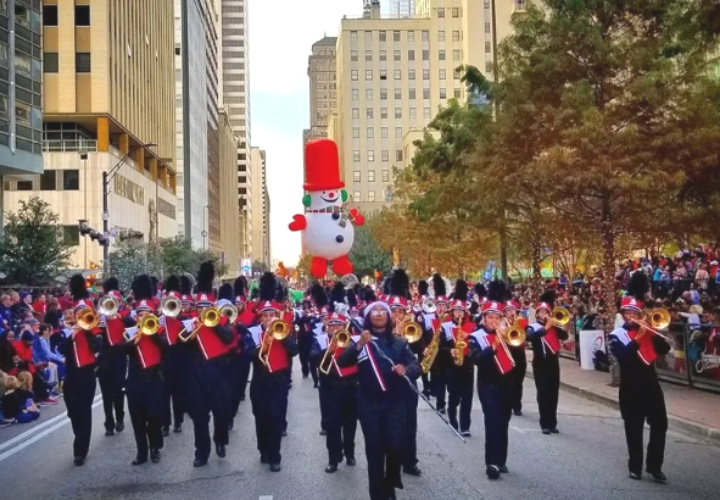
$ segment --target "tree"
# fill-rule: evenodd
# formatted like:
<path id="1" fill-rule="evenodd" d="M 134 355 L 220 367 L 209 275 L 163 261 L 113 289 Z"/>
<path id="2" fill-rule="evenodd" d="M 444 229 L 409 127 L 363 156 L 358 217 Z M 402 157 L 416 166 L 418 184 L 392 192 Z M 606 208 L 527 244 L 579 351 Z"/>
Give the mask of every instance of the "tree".
<path id="1" fill-rule="evenodd" d="M 67 269 L 72 252 L 62 233 L 63 228 L 58 224 L 59 218 L 58 214 L 52 211 L 49 203 L 33 195 L 28 201 L 21 200 L 19 211 L 7 213 L 4 237 L 0 243 L 0 260 L 8 281 L 24 285 L 49 285 Z"/>
<path id="2" fill-rule="evenodd" d="M 365 276 L 369 276 L 373 277 L 376 269 L 384 274 L 390 271 L 392 264 L 392 253 L 380 247 L 376 239 L 374 238 L 369 226 L 375 217 L 371 216 L 366 220 L 366 224 L 355 228 L 355 238 L 353 246 L 349 256 L 354 265 L 354 274 L 360 279 Z"/>
<path id="3" fill-rule="evenodd" d="M 127 240 L 115 246 L 113 250 L 108 257 L 108 276 L 112 276 L 117 278 L 120 284 L 122 290 L 129 290 L 131 286 L 133 278 L 141 274 L 146 274 L 158 277 L 163 277 L 162 265 L 163 261 L 160 247 L 154 244 L 148 244 L 142 241 L 137 241 Z"/>
<path id="4" fill-rule="evenodd" d="M 261 274 L 270 270 L 266 263 L 258 259 L 257 259 L 252 262 L 252 270 L 253 276 L 255 276 L 259 274 Z"/>

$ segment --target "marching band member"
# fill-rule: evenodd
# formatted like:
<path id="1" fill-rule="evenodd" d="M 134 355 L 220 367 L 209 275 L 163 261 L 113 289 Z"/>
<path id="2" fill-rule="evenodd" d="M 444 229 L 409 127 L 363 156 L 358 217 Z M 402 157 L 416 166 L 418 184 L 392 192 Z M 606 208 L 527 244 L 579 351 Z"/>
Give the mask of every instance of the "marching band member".
<path id="1" fill-rule="evenodd" d="M 647 277 L 641 272 L 636 272 L 631 277 L 627 287 L 627 295 L 621 300 L 621 312 L 624 322 L 623 326 L 613 331 L 609 336 L 610 348 L 618 360 L 621 372 L 621 379 L 619 391 L 619 401 L 629 455 L 628 465 L 630 479 L 640 480 L 642 476 L 643 458 L 643 428 L 646 420 L 650 428 L 649 440 L 647 449 L 646 470 L 656 482 L 666 483 L 667 479 L 662 469 L 668 423 L 664 395 L 657 377 L 655 361 L 669 352 L 671 347 L 666 340 L 641 322 L 643 302 L 649 287 Z"/>
<path id="2" fill-rule="evenodd" d="M 473 384 L 474 366 L 468 358 L 469 348 L 467 338 L 475 329 L 475 325 L 470 319 L 466 306 L 468 287 L 464 280 L 457 280 L 450 307 L 451 321 L 442 324 L 445 334 L 441 342 L 441 351 L 449 353 L 452 360 L 446 367 L 446 376 L 448 391 L 448 415 L 451 425 L 466 437 L 470 436 L 471 415 L 473 394 Z M 460 418 L 458 423 L 457 411 L 460 406 Z"/>
<path id="3" fill-rule="evenodd" d="M 240 402 L 239 394 L 240 388 L 240 371 L 239 362 L 241 350 L 240 347 L 240 341 L 244 341 L 244 337 L 237 325 L 239 314 L 231 323 L 226 324 L 232 335 L 231 341 L 227 346 L 227 353 L 220 358 L 223 364 L 223 368 L 225 372 L 224 378 L 228 381 L 231 393 L 231 397 L 228 421 L 228 430 L 234 429 L 234 418 L 237 414 Z M 234 306 L 235 299 L 233 285 L 226 283 L 219 287 L 215 306 L 219 309 L 226 306 Z"/>
<path id="4" fill-rule="evenodd" d="M 416 477 L 421 475 L 423 471 L 418 467 L 417 448 L 417 411 L 419 400 L 418 393 L 410 387 L 406 387 L 405 395 L 406 401 L 406 412 L 405 443 L 403 447 L 402 460 L 403 472 Z M 408 315 L 409 304 L 408 299 L 410 294 L 409 287 L 409 279 L 405 271 L 401 268 L 396 268 L 390 278 L 390 295 L 387 299 L 390 307 L 394 324 L 394 332 L 397 337 L 405 340 L 404 329 L 412 317 Z M 425 349 L 422 339 L 412 343 L 408 342 L 409 349 L 416 355 Z"/>
<path id="5" fill-rule="evenodd" d="M 320 392 L 324 407 L 324 414 L 327 428 L 326 437 L 329 460 L 324 472 L 331 473 L 337 472 L 338 464 L 345 458 L 348 466 L 355 466 L 355 437 L 357 426 L 356 398 L 357 394 L 357 365 L 340 368 L 336 361 L 346 348 L 338 345 L 339 339 L 334 336 L 339 332 L 344 330 L 350 340 L 347 328 L 348 319 L 337 311 L 328 317 L 325 334 L 316 336 L 311 356 L 312 361 L 318 364 L 320 381 Z"/>
<path id="6" fill-rule="evenodd" d="M 98 378 L 102 395 L 105 420 L 104 425 L 106 430 L 105 435 L 112 436 L 124 430 L 124 408 L 126 376 L 128 362 L 128 358 L 123 345 L 124 341 L 123 336 L 126 324 L 122 316 L 119 314 L 111 318 L 105 318 L 105 326 L 102 337 L 103 341 L 103 346 L 98 359 Z M 118 279 L 110 278 L 103 284 L 104 294 L 111 294 L 117 298 L 119 286 Z M 118 302 L 122 305 L 122 299 Z"/>
<path id="7" fill-rule="evenodd" d="M 513 379 L 510 374 L 514 367 L 514 361 L 504 340 L 498 331 L 502 315 L 502 296 L 494 293 L 490 290 L 488 300 L 482 304 L 483 327 L 472 333 L 468 340 L 470 348 L 469 358 L 478 367 L 477 376 L 478 392 L 484 414 L 485 434 L 485 453 L 486 473 L 489 479 L 498 479 L 501 473 L 507 473 L 508 429 L 511 416 Z"/>
<path id="8" fill-rule="evenodd" d="M 261 323 L 249 329 L 251 334 L 246 337 L 247 349 L 252 356 L 254 365 L 250 393 L 261 463 L 270 463 L 269 467 L 272 472 L 279 472 L 281 468 L 281 440 L 286 421 L 289 387 L 289 379 L 287 373 L 290 367 L 290 359 L 298 353 L 297 342 L 290 331 L 291 326 L 280 319 L 281 307 L 275 300 L 275 276 L 267 271 L 261 278 L 259 287 L 260 299 L 258 306 Z M 287 334 L 283 340 L 275 340 L 273 328 L 283 329 L 284 333 L 277 333 L 278 337 Z"/>
<path id="9" fill-rule="evenodd" d="M 557 434 L 557 411 L 560 383 L 559 353 L 562 341 L 567 340 L 568 334 L 553 319 L 550 314 L 553 309 L 555 301 L 555 290 L 548 290 L 540 297 L 540 301 L 536 306 L 536 322 L 527 327 L 527 336 L 532 344 L 533 352 L 532 366 L 536 389 L 540 424 L 543 434 Z"/>
<path id="10" fill-rule="evenodd" d="M 364 330 L 361 335 L 336 361 L 342 369 L 358 364 L 358 413 L 365 441 L 365 448 L 368 465 L 369 491 L 371 500 L 382 500 L 395 499 L 395 488 L 402 489 L 401 466 L 405 432 L 407 380 L 400 378 L 404 376 L 416 381 L 420 374 L 419 362 L 404 340 L 394 336 L 389 305 L 381 302 L 373 302 L 364 309 Z"/>
<path id="11" fill-rule="evenodd" d="M 127 385 L 128 406 L 137 449 L 137 454 L 131 465 L 137 466 L 148 462 L 148 447 L 150 459 L 154 463 L 159 463 L 163 446 L 162 422 L 167 410 L 168 398 L 162 364 L 164 348 L 167 344 L 165 337 L 161 335 L 159 321 L 155 316 L 155 305 L 152 282 L 146 274 L 135 278 L 132 286 L 137 325 L 127 329 L 125 335 L 127 342 L 124 346 L 129 353 L 129 365 Z"/>
<path id="12" fill-rule="evenodd" d="M 166 404 L 166 413 L 163 420 L 162 433 L 164 437 L 168 435 L 169 428 L 172 422 L 174 433 L 181 433 L 184 419 L 184 403 L 183 399 L 184 391 L 183 377 L 189 360 L 190 351 L 188 346 L 178 338 L 183 328 L 183 320 L 188 318 L 182 309 L 185 309 L 190 296 L 190 284 L 186 277 L 184 282 L 176 276 L 169 276 L 165 284 L 165 300 L 170 298 L 180 301 L 181 309 L 175 317 L 163 315 L 160 320 L 166 334 L 167 344 L 163 357 L 166 381 L 167 397 L 171 400 L 171 404 Z"/>
<path id="13" fill-rule="evenodd" d="M 310 357 L 315 335 L 314 330 L 316 326 L 314 318 L 308 314 L 301 318 L 297 321 L 298 331 L 297 339 L 301 369 L 303 378 L 306 379 L 312 375 L 314 389 L 318 387 L 319 380 L 317 366 L 311 362 Z M 315 289 L 315 285 L 311 286 L 310 294 L 313 298 L 315 302 L 315 306 L 318 310 L 327 305 L 327 299 L 324 289 L 318 284 L 319 290 Z M 322 293 L 322 299 L 319 294 Z"/>
<path id="14" fill-rule="evenodd" d="M 314 338 L 325 335 L 324 329 L 326 320 L 330 313 L 328 305 L 328 299 L 324 288 L 319 283 L 315 283 L 311 286 L 310 293 L 315 303 L 316 313 L 313 319 L 306 324 L 306 328 L 308 328 Z M 321 417 L 321 428 L 320 435 L 327 435 L 327 421 L 325 415 L 325 394 L 322 390 L 318 392 Z M 311 370 L 317 374 L 318 370 L 318 365 L 316 360 L 308 358 L 308 362 Z M 318 382 L 313 387 L 319 387 Z"/>
<path id="15" fill-rule="evenodd" d="M 520 346 L 508 346 L 515 362 L 515 367 L 512 371 L 513 385 L 514 389 L 513 394 L 513 411 L 516 416 L 522 416 L 522 406 L 523 386 L 527 368 L 526 349 L 526 344 L 525 342 Z M 512 326 L 517 322 L 518 326 L 522 331 L 526 331 L 528 324 L 526 319 L 518 316 L 518 311 L 520 307 L 519 303 L 514 300 L 507 300 L 504 305 L 503 314 L 506 322 L 508 326 Z"/>
<path id="16" fill-rule="evenodd" d="M 227 318 L 220 318 L 217 326 L 213 327 L 204 324 L 201 318 L 194 317 L 184 322 L 184 330 L 181 334 L 181 339 L 194 343 L 185 380 L 185 391 L 186 410 L 193 421 L 195 438 L 195 454 L 194 467 L 201 467 L 207 464 L 211 449 L 209 426 L 210 413 L 212 413 L 214 426 L 213 441 L 216 446 L 216 453 L 219 458 L 226 457 L 226 446 L 229 440 L 229 425 L 232 393 L 230 383 L 225 376 L 223 357 L 227 352 L 233 336 L 231 330 L 227 326 Z M 215 270 L 211 260 L 201 265 L 197 281 L 197 292 L 195 304 L 200 312 L 213 306 L 212 286 Z"/>
<path id="17" fill-rule="evenodd" d="M 66 358 L 66 373 L 64 385 L 64 399 L 74 435 L 73 450 L 74 462 L 75 466 L 82 466 L 85 462 L 89 449 L 92 430 L 92 406 L 96 390 L 96 379 L 95 375 L 96 359 L 96 353 L 100 350 L 102 342 L 96 331 L 88 331 L 81 329 L 75 322 L 71 329 L 70 335 L 58 347 L 58 351 Z M 92 309 L 92 303 L 88 300 L 83 275 L 76 274 L 70 278 L 69 286 L 74 305 L 73 309 L 66 312 L 66 322 L 72 322 L 72 314 L 83 309 Z"/>
<path id="18" fill-rule="evenodd" d="M 238 368 L 239 372 L 238 388 L 236 414 L 239 403 L 246 400 L 246 392 L 250 371 L 252 361 L 245 351 L 245 344 L 244 339 L 248 332 L 247 328 L 257 323 L 256 315 L 247 306 L 247 292 L 248 288 L 247 279 L 243 276 L 239 276 L 235 281 L 233 285 L 235 300 L 235 305 L 238 310 L 238 317 L 235 325 L 238 330 L 240 337 L 240 342 L 238 346 L 239 354 Z"/>
<path id="19" fill-rule="evenodd" d="M 437 354 L 430 371 L 430 378 L 433 395 L 436 399 L 436 408 L 441 414 L 446 414 L 446 394 L 447 390 L 446 369 L 453 362 L 448 351 L 441 351 Z M 440 274 L 435 273 L 432 278 L 432 282 L 434 293 L 434 299 L 436 307 L 436 317 L 442 322 L 447 321 L 446 315 L 448 302 L 447 292 L 445 282 Z"/>
<path id="20" fill-rule="evenodd" d="M 414 351 L 418 356 L 419 362 L 422 363 L 426 346 L 431 342 L 433 333 L 432 328 L 428 328 L 425 322 L 425 314 L 422 308 L 422 302 L 429 297 L 429 284 L 424 279 L 418 282 L 418 295 L 416 303 L 417 313 L 417 323 L 423 327 L 423 352 L 417 353 L 419 352 Z M 432 395 L 430 383 L 429 373 L 421 373 L 421 378 L 423 385 L 423 394 L 427 399 Z"/>

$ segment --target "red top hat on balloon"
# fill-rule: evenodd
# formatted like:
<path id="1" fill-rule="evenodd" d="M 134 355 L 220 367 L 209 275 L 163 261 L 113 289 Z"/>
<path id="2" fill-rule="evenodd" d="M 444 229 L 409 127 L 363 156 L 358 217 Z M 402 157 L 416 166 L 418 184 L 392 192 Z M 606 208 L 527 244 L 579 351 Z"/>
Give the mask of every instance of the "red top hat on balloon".
<path id="1" fill-rule="evenodd" d="M 337 144 L 333 141 L 328 139 L 317 139 L 307 143 L 305 147 L 305 167 L 306 181 L 303 187 L 308 191 L 317 191 L 339 189 L 344 188 L 345 184 L 340 178 L 340 173 Z"/>

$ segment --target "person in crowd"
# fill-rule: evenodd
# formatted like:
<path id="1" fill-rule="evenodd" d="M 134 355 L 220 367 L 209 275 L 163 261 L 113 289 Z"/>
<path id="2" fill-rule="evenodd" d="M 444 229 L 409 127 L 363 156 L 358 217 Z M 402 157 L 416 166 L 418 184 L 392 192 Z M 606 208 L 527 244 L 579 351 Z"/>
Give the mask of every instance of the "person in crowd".
<path id="1" fill-rule="evenodd" d="M 28 325 L 23 325 L 22 333 L 19 339 L 14 342 L 13 346 L 19 359 L 15 368 L 10 373 L 17 376 L 20 372 L 27 371 L 33 376 L 34 384 L 33 388 L 35 400 L 39 402 L 43 405 L 54 405 L 58 404 L 57 399 L 50 397 L 48 385 L 42 377 L 38 376 L 34 376 L 47 368 L 47 362 L 35 362 L 33 355 L 33 345 L 35 341 L 35 335 Z"/>
<path id="2" fill-rule="evenodd" d="M 51 385 L 58 386 L 64 378 L 65 370 L 65 358 L 52 350 L 50 340 L 52 332 L 51 326 L 47 324 L 38 324 L 38 330 L 33 348 L 34 359 L 38 362 L 43 363 L 47 363 L 49 373 L 48 374 L 47 380 Z"/>
<path id="3" fill-rule="evenodd" d="M 13 327 L 12 299 L 10 294 L 2 294 L 0 297 L 0 321 L 4 330 L 11 330 Z"/>

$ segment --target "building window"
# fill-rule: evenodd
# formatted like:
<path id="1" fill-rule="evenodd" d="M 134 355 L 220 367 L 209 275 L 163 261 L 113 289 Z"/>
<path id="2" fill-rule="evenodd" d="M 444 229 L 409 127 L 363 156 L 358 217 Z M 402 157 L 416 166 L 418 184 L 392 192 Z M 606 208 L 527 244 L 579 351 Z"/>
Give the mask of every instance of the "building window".
<path id="1" fill-rule="evenodd" d="M 453 41 L 455 42 L 459 42 L 461 39 L 460 31 L 453 31 Z"/>
<path id="2" fill-rule="evenodd" d="M 486 61 L 486 73 L 492 73 L 493 71 L 493 62 L 491 61 Z"/>
<path id="3" fill-rule="evenodd" d="M 353 153 L 353 162 L 355 163 L 359 163 L 360 161 L 360 151 L 358 150 L 354 150 Z"/>
<path id="4" fill-rule="evenodd" d="M 374 202 L 375 200 L 375 191 L 371 191 L 373 190 L 369 191 L 368 192 L 368 201 L 370 202 Z"/>
<path id="5" fill-rule="evenodd" d="M 394 31 L 393 34 L 393 38 L 394 42 L 400 42 L 401 40 L 401 35 L 400 31 Z"/>
<path id="6" fill-rule="evenodd" d="M 445 10 L 443 7 L 439 7 L 441 8 L 438 8 L 438 18 L 445 18 Z"/>
<path id="7" fill-rule="evenodd" d="M 525 3 L 526 4 L 525 0 L 515 0 L 514 3 L 515 7 L 515 11 L 525 11 L 526 9 Z"/>
<path id="8" fill-rule="evenodd" d="M 357 62 L 358 60 L 358 51 L 356 50 L 351 50 L 351 62 Z"/>
<path id="9" fill-rule="evenodd" d="M 381 155 L 381 160 L 384 162 L 388 162 L 389 160 L 389 151 L 387 150 L 382 150 Z"/>
<path id="10" fill-rule="evenodd" d="M 354 191 L 353 196 L 353 201 L 357 202 L 361 202 L 362 201 L 361 192 L 359 191 Z"/>
<path id="11" fill-rule="evenodd" d="M 383 81 L 387 79 L 387 74 L 386 70 L 380 70 L 380 80 Z"/>
<path id="12" fill-rule="evenodd" d="M 424 50 L 422 51 L 423 61 L 428 61 L 429 59 L 429 50 Z"/>
<path id="13" fill-rule="evenodd" d="M 416 78 L 416 73 L 414 69 L 410 69 L 408 75 L 408 79 L 411 80 L 415 80 Z"/>
<path id="14" fill-rule="evenodd" d="M 457 68 L 454 71 L 454 79 L 458 80 L 462 78 L 462 73 L 461 69 Z"/>
<path id="15" fill-rule="evenodd" d="M 447 95 L 447 93 L 446 88 L 440 88 L 440 99 L 446 99 Z"/>
<path id="16" fill-rule="evenodd" d="M 423 69 L 423 80 L 429 80 L 430 78 L 430 70 L 428 69 Z"/>
<path id="17" fill-rule="evenodd" d="M 445 42 L 445 31 L 439 31 L 438 34 L 438 41 L 441 42 Z"/>
<path id="18" fill-rule="evenodd" d="M 372 51 L 370 50 L 366 50 L 365 53 L 365 61 L 368 62 L 372 62 Z"/>
<path id="19" fill-rule="evenodd" d="M 374 127 L 367 127 L 367 138 L 374 138 Z"/>
<path id="20" fill-rule="evenodd" d="M 371 70 L 366 70 L 366 81 L 372 80 L 373 76 L 373 71 Z"/>
<path id="21" fill-rule="evenodd" d="M 395 50 L 394 53 L 394 61 L 401 61 L 401 51 L 399 50 Z"/>
<path id="22" fill-rule="evenodd" d="M 486 41 L 485 44 L 485 52 L 487 53 L 491 53 L 492 51 L 491 47 L 491 43 L 490 41 Z"/>
<path id="23" fill-rule="evenodd" d="M 445 50 L 440 50 L 438 54 L 440 62 L 441 61 L 445 61 L 446 59 L 446 54 Z"/>
<path id="24" fill-rule="evenodd" d="M 381 88 L 380 92 L 380 96 L 381 100 L 387 100 L 387 89 L 385 88 Z"/>
<path id="25" fill-rule="evenodd" d="M 446 80 L 446 70 L 444 69 L 440 69 L 439 72 L 439 79 L 442 80 Z"/>
<path id="26" fill-rule="evenodd" d="M 353 81 L 357 81 L 358 79 L 358 70 L 351 70 L 351 80 Z"/>
<path id="27" fill-rule="evenodd" d="M 380 50 L 379 59 L 382 63 L 382 61 L 386 61 L 387 57 L 387 52 L 384 50 Z"/>
<path id="28" fill-rule="evenodd" d="M 403 161 L 403 154 L 402 150 L 396 150 L 396 161 Z"/>
<path id="29" fill-rule="evenodd" d="M 374 162 L 374 150 L 368 150 L 367 153 L 367 161 L 370 162 Z"/>
<path id="30" fill-rule="evenodd" d="M 366 99 L 369 100 L 373 100 L 373 89 L 371 88 L 367 89 L 366 90 Z"/>
<path id="31" fill-rule="evenodd" d="M 424 119 L 431 119 L 431 109 L 432 108 L 426 107 L 423 109 L 423 113 Z"/>
<path id="32" fill-rule="evenodd" d="M 43 16 L 42 14 L 43 22 L 44 27 L 58 26 L 58 5 L 43 5 Z"/>
<path id="33" fill-rule="evenodd" d="M 389 182 L 389 170 L 383 170 L 382 173 L 382 182 Z"/>
<path id="34" fill-rule="evenodd" d="M 410 61 L 414 61 L 415 59 L 415 51 L 413 50 L 408 50 L 408 60 Z"/>
<path id="35" fill-rule="evenodd" d="M 488 21 L 487 20 L 484 24 L 485 28 L 485 32 L 486 34 L 490 34 L 491 32 L 491 23 Z"/>
<path id="36" fill-rule="evenodd" d="M 382 42 L 386 42 L 386 39 L 387 35 L 386 31 L 380 31 L 379 34 L 379 41 Z"/>
<path id="37" fill-rule="evenodd" d="M 452 16 L 453 18 L 457 18 L 460 17 L 460 11 L 459 7 L 453 7 L 452 10 Z M 516 0 L 516 4 L 517 2 L 517 0 Z"/>
<path id="38" fill-rule="evenodd" d="M 455 88 L 453 92 L 454 94 L 454 98 L 459 99 L 460 99 L 461 95 L 461 89 L 457 88 Z"/>
<path id="39" fill-rule="evenodd" d="M 375 182 L 375 171 L 373 170 L 369 170 L 368 173 L 368 182 Z"/>
<path id="40" fill-rule="evenodd" d="M 90 20 L 91 22 L 90 13 L 90 5 L 75 5 L 75 26 L 82 27 L 86 27 L 90 26 Z"/>
<path id="41" fill-rule="evenodd" d="M 401 78 L 401 70 L 397 69 L 395 70 L 394 71 L 394 79 L 396 80 L 400 80 Z"/>
<path id="42" fill-rule="evenodd" d="M 395 118 L 397 119 L 401 119 L 402 117 L 402 108 L 395 108 Z"/>
<path id="43" fill-rule="evenodd" d="M 17 190 L 20 191 L 32 191 L 33 189 L 33 182 L 31 181 L 18 181 L 17 184 Z"/>
<path id="44" fill-rule="evenodd" d="M 395 88 L 394 91 L 394 97 L 396 100 L 400 100 L 402 97 L 402 89 L 398 88 Z"/>
<path id="45" fill-rule="evenodd" d="M 367 108 L 366 111 L 366 117 L 369 119 L 373 119 L 373 108 Z"/>
<path id="46" fill-rule="evenodd" d="M 352 89 L 351 96 L 352 96 L 352 100 L 357 101 L 359 98 L 359 93 L 358 89 Z"/>
<path id="47" fill-rule="evenodd" d="M 395 132 L 395 137 L 398 138 L 402 138 L 402 127 L 396 127 Z"/>
<path id="48" fill-rule="evenodd" d="M 430 89 L 428 88 L 424 88 L 423 91 L 423 99 L 430 99 Z"/>
<path id="49" fill-rule="evenodd" d="M 58 60 L 58 53 L 52 53 L 46 52 L 43 56 L 43 71 L 46 73 L 57 73 L 59 65 Z"/>
<path id="50" fill-rule="evenodd" d="M 371 43 L 372 41 L 372 31 L 366 31 L 365 34 L 365 42 L 367 43 Z"/>
<path id="51" fill-rule="evenodd" d="M 409 99 L 411 100 L 415 100 L 416 98 L 416 89 L 414 88 L 410 88 L 409 91 Z"/>
<path id="52" fill-rule="evenodd" d="M 31 125 L 31 107 L 28 105 L 20 102 L 16 102 L 15 114 L 16 118 L 16 123 L 21 126 L 30 127 Z"/>
<path id="53" fill-rule="evenodd" d="M 45 169 L 43 174 L 40 177 L 40 190 L 45 191 L 52 191 L 56 190 L 57 180 L 57 171 L 53 170 Z"/>
<path id="54" fill-rule="evenodd" d="M 80 246 L 80 235 L 77 225 L 62 225 L 62 236 L 64 244 L 71 246 Z"/>
<path id="55" fill-rule="evenodd" d="M 460 61 L 461 59 L 461 51 L 457 49 L 453 50 L 453 60 L 456 61 Z"/>
<path id="56" fill-rule="evenodd" d="M 76 53 L 76 73 L 87 73 L 91 72 L 91 53 Z"/>
<path id="57" fill-rule="evenodd" d="M 352 111 L 352 118 L 354 119 L 358 119 L 359 117 L 359 108 L 353 108 Z"/>
<path id="58" fill-rule="evenodd" d="M 356 42 L 358 39 L 358 35 L 357 31 L 351 31 L 351 41 Z"/>
<path id="59" fill-rule="evenodd" d="M 381 119 L 387 119 L 388 115 L 387 108 L 383 107 L 382 109 L 381 107 Z"/>
<path id="60" fill-rule="evenodd" d="M 353 138 L 358 139 L 359 139 L 360 136 L 359 127 L 353 127 Z"/>
<path id="61" fill-rule="evenodd" d="M 381 130 L 381 138 L 388 138 L 388 128 L 386 127 L 382 127 Z"/>
<path id="62" fill-rule="evenodd" d="M 30 11 L 27 7 L 20 5 L 15 4 L 15 19 L 16 23 L 26 27 L 30 29 Z M 5 2 L 2 3 L 5 5 Z"/>
<path id="63" fill-rule="evenodd" d="M 79 170 L 63 170 L 63 190 L 79 190 Z"/>
<path id="64" fill-rule="evenodd" d="M 414 119 L 417 117 L 416 114 L 416 108 L 410 108 L 409 111 L 409 115 L 410 119 Z"/>
<path id="65" fill-rule="evenodd" d="M 484 8 L 486 9 L 490 9 L 491 7 L 491 0 L 484 0 Z"/>
<path id="66" fill-rule="evenodd" d="M 360 182 L 361 180 L 361 173 L 359 170 L 355 170 L 353 173 L 353 181 L 356 182 Z"/>
<path id="67" fill-rule="evenodd" d="M 408 42 L 413 42 L 415 41 L 414 36 L 414 31 L 409 31 L 408 30 L 407 35 Z"/>

